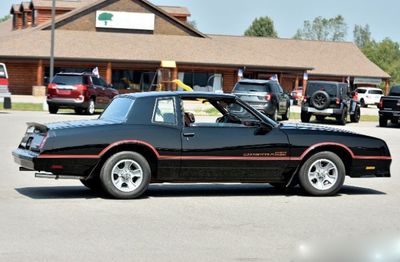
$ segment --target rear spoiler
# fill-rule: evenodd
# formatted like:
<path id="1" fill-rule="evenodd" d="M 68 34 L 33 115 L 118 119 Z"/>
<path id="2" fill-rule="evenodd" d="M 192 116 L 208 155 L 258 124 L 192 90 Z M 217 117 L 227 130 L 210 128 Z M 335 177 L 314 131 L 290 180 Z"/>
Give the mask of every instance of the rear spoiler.
<path id="1" fill-rule="evenodd" d="M 37 130 L 38 130 L 43 133 L 45 133 L 50 129 L 47 126 L 39 123 L 33 122 L 28 122 L 27 124 L 29 129 L 29 127 L 33 127 Z"/>

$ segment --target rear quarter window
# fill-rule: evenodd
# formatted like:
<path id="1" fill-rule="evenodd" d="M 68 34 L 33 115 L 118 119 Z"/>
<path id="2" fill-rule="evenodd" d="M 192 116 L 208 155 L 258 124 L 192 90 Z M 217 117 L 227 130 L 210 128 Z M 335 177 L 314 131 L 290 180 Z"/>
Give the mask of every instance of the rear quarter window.
<path id="1" fill-rule="evenodd" d="M 106 120 L 118 122 L 125 122 L 127 119 L 129 113 L 135 101 L 134 99 L 123 97 L 119 98 L 115 98 L 111 103 L 101 115 L 99 119 L 104 120 Z"/>

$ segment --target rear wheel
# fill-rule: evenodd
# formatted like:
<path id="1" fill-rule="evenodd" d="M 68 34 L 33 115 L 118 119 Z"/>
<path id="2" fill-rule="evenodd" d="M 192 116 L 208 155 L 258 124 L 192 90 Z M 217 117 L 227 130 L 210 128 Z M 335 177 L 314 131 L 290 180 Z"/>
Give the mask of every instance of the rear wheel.
<path id="1" fill-rule="evenodd" d="M 341 125 L 346 125 L 347 121 L 348 112 L 347 109 L 348 108 L 344 108 L 342 113 L 343 114 L 338 117 L 337 118 L 338 123 Z"/>
<path id="2" fill-rule="evenodd" d="M 57 113 L 59 109 L 57 106 L 49 106 L 49 113 L 52 114 L 57 114 Z"/>
<path id="3" fill-rule="evenodd" d="M 281 116 L 281 119 L 284 121 L 289 120 L 290 114 L 290 107 L 288 107 L 285 114 Z"/>
<path id="4" fill-rule="evenodd" d="M 95 103 L 94 99 L 90 99 L 89 102 L 89 103 L 86 109 L 85 110 L 86 114 L 91 115 L 93 115 L 95 112 Z"/>
<path id="5" fill-rule="evenodd" d="M 272 120 L 277 121 L 278 115 L 278 109 L 275 109 L 274 112 L 270 117 Z"/>
<path id="6" fill-rule="evenodd" d="M 301 121 L 305 123 L 309 123 L 310 122 L 311 114 L 305 112 L 301 112 Z"/>
<path id="7" fill-rule="evenodd" d="M 358 123 L 360 121 L 361 113 L 360 107 L 357 106 L 353 115 L 350 116 L 351 122 L 356 123 Z"/>
<path id="8" fill-rule="evenodd" d="M 384 117 L 379 117 L 379 126 L 382 127 L 387 127 L 387 123 L 388 119 Z"/>
<path id="9" fill-rule="evenodd" d="M 326 151 L 327 152 L 320 152 L 312 156 L 304 162 L 300 170 L 299 174 L 299 178 L 300 184 L 305 191 L 310 194 L 316 196 L 329 196 L 337 194 L 341 188 L 344 182 L 346 172 L 345 167 L 342 160 L 334 153 Z"/>
<path id="10" fill-rule="evenodd" d="M 124 151 L 113 155 L 105 162 L 101 170 L 100 179 L 104 189 L 110 196 L 120 199 L 131 199 L 139 197 L 146 191 L 151 178 L 151 170 L 148 162 L 143 156 L 135 152 Z"/>

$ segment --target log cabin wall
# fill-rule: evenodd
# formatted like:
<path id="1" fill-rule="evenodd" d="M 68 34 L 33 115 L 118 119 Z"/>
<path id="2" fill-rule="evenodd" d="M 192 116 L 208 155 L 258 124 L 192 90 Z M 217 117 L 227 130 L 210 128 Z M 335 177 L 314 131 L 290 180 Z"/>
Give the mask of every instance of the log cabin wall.
<path id="1" fill-rule="evenodd" d="M 33 61 L 12 61 L 10 62 L 4 61 L 6 64 L 9 77 L 9 89 L 12 94 L 23 95 L 32 95 L 32 86 L 35 85 L 36 81 L 37 66 L 37 62 Z"/>

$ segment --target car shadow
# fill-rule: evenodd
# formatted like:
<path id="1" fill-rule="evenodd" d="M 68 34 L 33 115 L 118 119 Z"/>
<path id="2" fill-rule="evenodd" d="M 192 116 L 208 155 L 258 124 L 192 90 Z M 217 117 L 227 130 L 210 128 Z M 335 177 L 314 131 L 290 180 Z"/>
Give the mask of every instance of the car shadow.
<path id="1" fill-rule="evenodd" d="M 266 184 L 152 184 L 140 199 L 150 198 L 167 197 L 243 197 L 266 196 L 276 196 L 297 197 L 295 196 L 310 197 L 299 186 L 287 189 L 278 189 Z M 60 187 L 27 187 L 14 189 L 20 194 L 33 199 L 90 199 L 99 198 L 108 199 L 109 197 L 90 190 L 82 186 L 62 186 Z M 349 186 L 344 186 L 336 197 L 347 195 L 384 195 L 387 193 L 368 188 Z"/>

